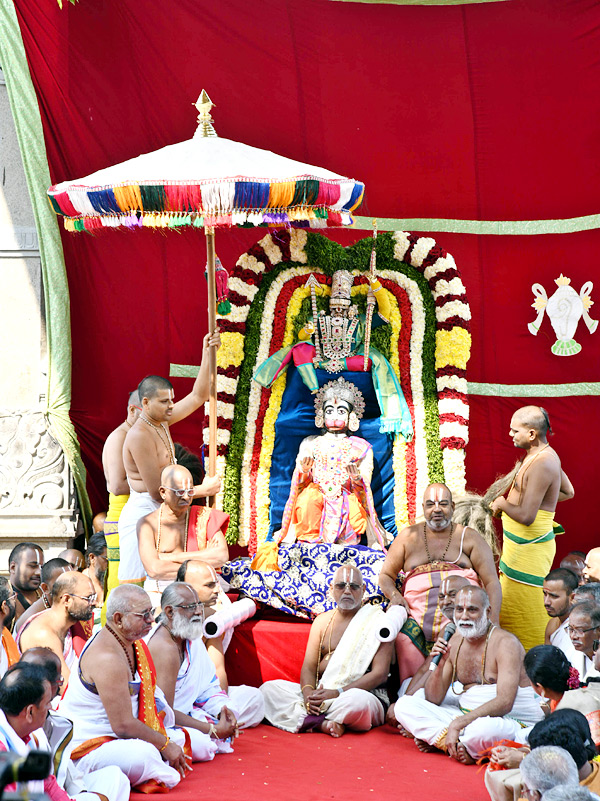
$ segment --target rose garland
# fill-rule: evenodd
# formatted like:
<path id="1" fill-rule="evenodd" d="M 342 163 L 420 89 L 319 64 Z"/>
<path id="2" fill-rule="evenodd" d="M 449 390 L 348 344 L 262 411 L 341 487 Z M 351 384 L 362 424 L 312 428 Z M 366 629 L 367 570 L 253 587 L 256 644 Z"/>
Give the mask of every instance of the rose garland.
<path id="1" fill-rule="evenodd" d="M 366 290 L 366 280 L 356 268 L 367 270 L 372 241 L 369 237 L 346 249 L 318 234 L 294 229 L 275 232 L 265 237 L 240 258 L 229 283 L 232 314 L 219 320 L 224 345 L 218 353 L 218 427 L 219 463 L 225 462 L 223 507 L 231 516 L 228 538 L 230 542 L 240 541 L 253 551 L 268 531 L 270 462 L 274 444 L 274 424 L 281 405 L 286 378 L 279 378 L 268 391 L 250 380 L 255 368 L 276 350 L 295 341 L 297 332 L 311 311 L 303 285 L 312 270 L 323 283 L 338 269 L 350 269 L 355 275 L 355 296 L 359 304 Z M 374 344 L 387 355 L 400 378 L 415 427 L 415 440 L 407 445 L 400 437 L 394 444 L 395 500 L 397 526 L 402 526 L 416 517 L 417 498 L 430 480 L 445 480 L 457 495 L 465 489 L 464 449 L 468 439 L 468 403 L 465 371 L 470 351 L 470 313 L 465 290 L 453 259 L 431 239 L 398 232 L 377 237 L 378 276 L 392 300 L 391 324 L 374 331 Z"/>

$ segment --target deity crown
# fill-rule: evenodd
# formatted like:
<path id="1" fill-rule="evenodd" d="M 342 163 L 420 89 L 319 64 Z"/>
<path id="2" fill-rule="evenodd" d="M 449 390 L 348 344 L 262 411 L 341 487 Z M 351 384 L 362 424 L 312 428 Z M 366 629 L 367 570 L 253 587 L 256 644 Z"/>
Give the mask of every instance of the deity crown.
<path id="1" fill-rule="evenodd" d="M 345 270 L 340 270 L 333 273 L 331 295 L 330 301 L 333 300 L 337 301 L 340 305 L 351 306 L 351 290 L 353 282 L 353 277 L 351 273 Z"/>
<path id="2" fill-rule="evenodd" d="M 336 380 L 331 381 L 321 387 L 318 391 L 315 398 L 315 410 L 317 414 L 322 413 L 322 409 L 329 400 L 336 401 L 340 399 L 345 401 L 351 405 L 351 410 L 359 421 L 363 417 L 365 409 L 365 404 L 362 392 L 352 383 L 340 377 Z"/>

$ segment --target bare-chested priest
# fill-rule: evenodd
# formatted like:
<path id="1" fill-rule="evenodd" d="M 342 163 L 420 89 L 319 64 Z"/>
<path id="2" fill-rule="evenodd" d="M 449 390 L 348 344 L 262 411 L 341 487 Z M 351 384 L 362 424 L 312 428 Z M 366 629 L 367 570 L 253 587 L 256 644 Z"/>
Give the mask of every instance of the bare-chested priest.
<path id="1" fill-rule="evenodd" d="M 383 613 L 378 606 L 362 605 L 365 586 L 361 571 L 356 567 L 349 565 L 337 568 L 330 590 L 337 607 L 317 616 L 312 625 L 298 684 L 283 680 L 268 681 L 261 686 L 265 702 L 265 717 L 272 725 L 291 732 L 320 731 L 339 738 L 347 728 L 357 731 L 366 731 L 383 723 L 385 712 L 384 705 L 374 692 L 386 682 L 393 650 L 393 643 L 380 643 L 376 635 Z"/>
<path id="2" fill-rule="evenodd" d="M 404 696 L 395 703 L 394 711 L 398 722 L 414 736 L 421 750 L 439 749 L 461 762 L 472 763 L 496 742 L 506 739 L 524 743 L 522 731 L 543 718 L 543 712 L 523 666 L 524 650 L 516 637 L 493 624 L 489 618 L 490 605 L 488 596 L 482 588 L 474 586 L 461 589 L 456 595 L 454 618 L 457 630 L 447 644 L 441 639 L 436 642 L 432 651 L 442 655 L 438 667 L 430 673 L 425 686 L 425 698 L 418 695 Z M 448 690 L 456 692 L 458 705 L 444 703 Z"/>
<path id="3" fill-rule="evenodd" d="M 120 550 L 119 583 L 143 584 L 146 575 L 137 549 L 136 527 L 139 519 L 158 508 L 162 499 L 159 492 L 161 471 L 165 466 L 176 463 L 174 446 L 169 427 L 189 416 L 208 400 L 209 390 L 209 348 L 220 346 L 220 336 L 217 330 L 213 335 L 208 334 L 204 337 L 201 366 L 191 392 L 175 404 L 173 386 L 167 379 L 154 375 L 144 378 L 138 388 L 142 410 L 138 419 L 127 433 L 123 447 L 123 459 L 130 491 L 130 496 L 119 518 L 119 546 Z M 211 476 L 195 487 L 194 497 L 203 497 L 215 494 L 221 488 L 218 476 Z"/>
<path id="4" fill-rule="evenodd" d="M 417 672 L 447 621 L 442 612 L 439 599 L 440 584 L 450 575 L 462 576 L 474 584 L 480 583 L 486 590 L 490 599 L 492 621 L 498 623 L 502 596 L 491 547 L 475 529 L 456 525 L 452 522 L 454 507 L 451 492 L 445 484 L 436 483 L 426 488 L 423 499 L 423 510 L 425 521 L 404 528 L 391 544 L 381 570 L 379 581 L 380 588 L 392 604 L 403 604 L 410 615 L 396 643 L 401 681 Z M 401 592 L 397 587 L 396 580 L 402 570 L 405 574 Z"/>
<path id="5" fill-rule="evenodd" d="M 162 470 L 159 492 L 162 502 L 158 509 L 140 519 L 137 527 L 138 545 L 141 560 L 147 577 L 143 586 L 149 594 L 154 606 L 160 606 L 160 597 L 165 588 L 176 579 L 179 567 L 185 560 L 199 560 L 218 569 L 228 560 L 228 548 L 224 534 L 229 518 L 227 514 L 215 509 L 209 510 L 206 506 L 191 506 L 195 490 L 191 473 L 181 465 L 169 465 Z"/>
<path id="6" fill-rule="evenodd" d="M 142 410 L 139 395 L 137 389 L 129 394 L 126 419 L 109 434 L 105 442 L 102 453 L 102 463 L 109 499 L 109 505 L 103 525 L 103 532 L 106 538 L 108 566 L 106 584 L 106 598 L 118 584 L 119 548 L 118 522 L 122 511 L 129 498 L 129 485 L 123 459 L 123 447 L 126 435 L 138 418 Z"/>
<path id="7" fill-rule="evenodd" d="M 543 643 L 547 619 L 542 590 L 544 578 L 550 571 L 555 554 L 554 512 L 558 501 L 570 499 L 574 494 L 573 487 L 562 469 L 560 459 L 546 439 L 552 433 L 548 413 L 540 406 L 526 406 L 515 412 L 510 421 L 510 436 L 515 446 L 524 450 L 525 454 L 516 471 L 507 497 L 499 496 L 491 504 L 493 514 L 502 518 L 503 532 L 503 548 L 499 565 L 503 597 L 500 621 L 503 627 L 517 636 L 526 650 Z"/>

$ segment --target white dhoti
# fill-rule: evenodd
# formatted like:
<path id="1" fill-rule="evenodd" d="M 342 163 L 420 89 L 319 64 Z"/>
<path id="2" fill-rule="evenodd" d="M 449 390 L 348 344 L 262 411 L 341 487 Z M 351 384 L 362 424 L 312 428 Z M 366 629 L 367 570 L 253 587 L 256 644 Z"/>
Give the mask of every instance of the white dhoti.
<path id="1" fill-rule="evenodd" d="M 384 614 L 380 607 L 365 605 L 357 612 L 344 632 L 322 676 L 319 686 L 328 689 L 342 689 L 366 674 L 381 644 L 377 635 Z M 323 710 L 325 718 L 358 731 L 365 731 L 374 726 L 382 725 L 385 712 L 382 704 L 370 691 L 351 687 L 332 700 L 324 701 Z M 265 717 L 274 726 L 292 732 L 300 731 L 307 714 L 300 685 L 289 681 L 275 680 L 264 683 L 260 688 L 265 702 Z"/>
<path id="2" fill-rule="evenodd" d="M 108 766 L 116 766 L 127 776 L 132 786 L 138 785 L 153 780 L 160 782 L 170 789 L 176 786 L 181 778 L 180 773 L 163 761 L 157 748 L 146 741 L 135 739 L 115 739 L 100 746 L 84 756 L 77 761 L 77 767 L 85 774 L 91 771 L 97 771 Z M 168 730 L 168 734 L 171 740 L 178 741 L 173 735 L 175 730 Z M 183 738 L 177 743 L 183 747 Z M 104 791 L 99 788 L 100 793 Z"/>
<path id="3" fill-rule="evenodd" d="M 263 694 L 259 688 L 243 685 L 238 686 L 229 686 L 227 694 L 231 702 L 229 706 L 235 715 L 240 729 L 255 727 L 260 724 L 265 716 L 265 707 Z"/>
<path id="4" fill-rule="evenodd" d="M 131 490 L 129 498 L 122 511 L 118 523 L 120 558 L 118 576 L 120 583 L 142 583 L 147 575 L 139 554 L 137 534 L 137 523 L 144 516 L 154 511 L 160 506 L 160 502 L 154 500 L 148 492 L 141 493 Z"/>
<path id="5" fill-rule="evenodd" d="M 382 725 L 384 718 L 384 709 L 382 704 L 371 692 L 352 687 L 330 702 L 325 714 L 325 721 L 333 721 L 356 731 L 367 731 L 376 726 Z M 301 729 L 307 715 L 303 697 L 299 684 L 283 680 L 272 680 L 263 684 L 260 689 L 264 697 L 265 717 L 273 725 L 286 731 L 297 732 Z"/>
<path id="6" fill-rule="evenodd" d="M 77 667 L 71 673 L 66 693 L 60 703 L 60 714 L 73 721 L 73 735 L 71 746 L 74 751 L 80 746 L 101 737 L 111 737 L 116 738 L 103 744 L 73 762 L 83 774 L 110 766 L 116 766 L 123 772 L 133 786 L 153 780 L 163 784 L 170 789 L 179 783 L 181 776 L 179 772 L 164 762 L 159 751 L 154 745 L 139 739 L 121 739 L 116 737 L 103 704 L 98 694 L 83 684 Z M 185 740 L 184 731 L 174 727 L 174 713 L 166 703 L 163 692 L 157 686 L 155 695 L 158 712 L 165 711 L 164 724 L 169 738 L 183 748 Z M 139 710 L 139 693 L 142 681 L 137 671 L 135 679 L 129 682 L 132 717 L 137 718 Z M 86 650 L 94 640 L 90 640 L 82 653 Z"/>
<path id="7" fill-rule="evenodd" d="M 397 721 L 416 738 L 445 751 L 445 738 L 449 724 L 467 712 L 474 710 L 496 697 L 496 685 L 477 685 L 460 694 L 460 708 L 444 704 L 437 705 L 417 696 L 404 696 L 396 702 L 394 709 Z M 501 740 L 506 739 L 524 743 L 527 729 L 543 718 L 543 712 L 532 687 L 519 687 L 513 707 L 506 717 L 496 717 L 486 716 L 478 718 L 464 728 L 460 736 L 460 741 L 465 747 L 470 756 L 475 759 L 485 750 Z"/>

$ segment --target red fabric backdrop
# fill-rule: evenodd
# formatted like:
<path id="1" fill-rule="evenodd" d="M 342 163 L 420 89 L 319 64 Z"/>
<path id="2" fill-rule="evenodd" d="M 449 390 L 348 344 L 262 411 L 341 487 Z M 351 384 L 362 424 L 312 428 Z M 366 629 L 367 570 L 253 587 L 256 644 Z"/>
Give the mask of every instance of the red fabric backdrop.
<path id="1" fill-rule="evenodd" d="M 534 0 L 446 7 L 357 4 L 321 0 L 208 3 L 203 0 L 181 0 L 166 6 L 153 1 L 83 0 L 60 11 L 55 0 L 15 0 L 33 80 L 38 94 L 53 182 L 70 179 L 191 136 L 196 126 L 193 103 L 204 86 L 218 106 L 213 113 L 219 134 L 359 178 L 367 184 L 367 199 L 360 213 L 385 217 L 433 217 L 494 220 L 555 219 L 597 213 L 600 208 L 600 112 L 600 9 L 593 0 Z M 170 363 L 197 363 L 206 322 L 203 232 L 143 232 L 63 235 L 71 298 L 73 343 L 73 418 L 90 473 L 89 492 L 96 512 L 106 501 L 100 469 L 100 452 L 105 435 L 123 418 L 127 393 L 147 373 L 167 374 Z M 554 279 L 563 271 L 577 290 L 593 276 L 600 233 L 596 231 L 566 235 L 512 236 L 434 235 L 461 267 L 473 314 L 473 353 L 468 372 L 471 381 L 511 383 L 560 383 L 598 380 L 600 334 L 591 337 L 581 323 L 577 337 L 583 346 L 581 354 L 563 359 L 549 353 L 554 340 L 548 319 L 536 339 L 525 328 L 533 318 L 531 284 L 540 281 L 551 295 Z M 594 531 L 584 524 L 583 500 L 591 490 L 600 460 L 591 442 L 597 397 L 546 400 L 557 431 L 555 442 L 579 496 L 559 510 L 570 537 L 558 549 L 594 545 Z M 516 457 L 507 433 L 510 416 L 520 401 L 473 397 L 467 480 L 472 488 L 484 489 L 496 473 L 508 469 Z M 218 234 L 217 250 L 224 264 L 231 263 L 264 232 L 234 230 Z M 193 447 L 200 442 L 200 415 L 175 427 L 175 438 Z M 365 233 L 342 232 L 328 234 L 347 244 Z M 187 392 L 190 380 L 175 380 L 177 395 Z M 581 463 L 582 433 L 590 452 Z"/>

